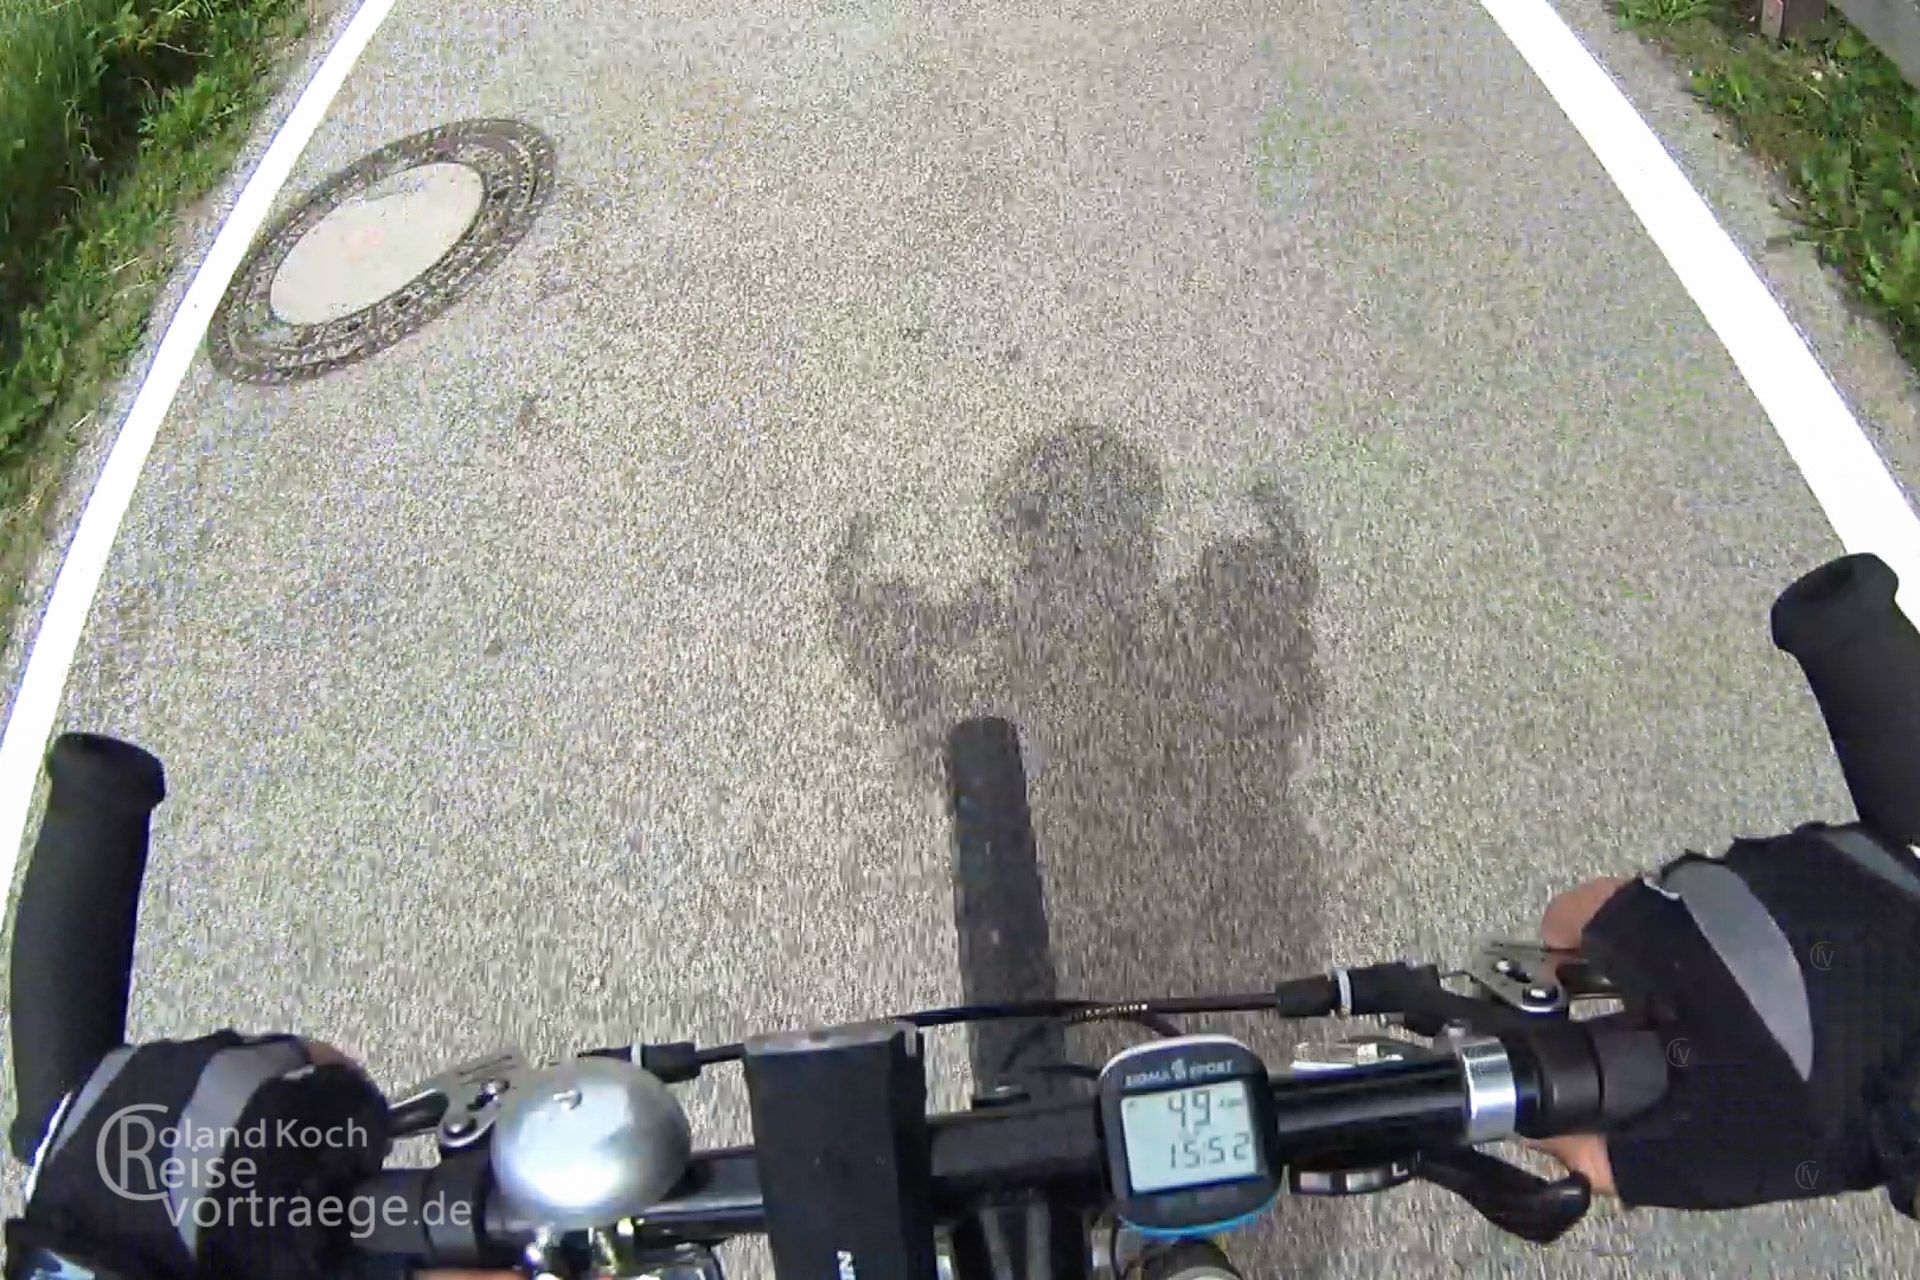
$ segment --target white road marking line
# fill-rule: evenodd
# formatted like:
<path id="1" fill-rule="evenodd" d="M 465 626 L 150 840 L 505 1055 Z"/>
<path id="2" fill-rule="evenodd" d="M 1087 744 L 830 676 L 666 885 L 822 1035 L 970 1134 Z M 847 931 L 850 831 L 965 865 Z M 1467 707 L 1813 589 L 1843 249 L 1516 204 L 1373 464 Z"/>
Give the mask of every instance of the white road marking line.
<path id="1" fill-rule="evenodd" d="M 221 227 L 167 329 L 85 507 L 34 640 L 0 746 L 0 884 L 11 884 L 45 753 L 77 647 L 120 526 L 156 437 L 229 283 L 346 78 L 397 1 L 364 0 L 286 117 Z"/>
<path id="2" fill-rule="evenodd" d="M 1896 571 L 1902 583 L 1902 606 L 1911 615 L 1920 609 L 1920 522 L 1889 469 L 1776 299 L 1625 94 L 1546 0 L 1480 0 L 1596 155 L 1733 359 L 1847 551 L 1874 551 Z"/>

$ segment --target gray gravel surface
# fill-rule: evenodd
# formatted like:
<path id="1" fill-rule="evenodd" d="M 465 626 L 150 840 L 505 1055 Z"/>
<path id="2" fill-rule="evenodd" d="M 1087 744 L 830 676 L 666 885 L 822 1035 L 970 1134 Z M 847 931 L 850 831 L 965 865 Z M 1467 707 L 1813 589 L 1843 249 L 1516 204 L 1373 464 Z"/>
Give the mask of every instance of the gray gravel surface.
<path id="1" fill-rule="evenodd" d="M 1101 992 L 1234 986 L 1335 959 L 1460 958 L 1485 933 L 1526 933 L 1555 888 L 1846 808 L 1813 706 L 1763 626 L 1773 593 L 1838 547 L 1732 365 L 1584 146 L 1491 22 L 1470 0 L 1191 4 L 664 4 L 401 4 L 316 139 L 287 198 L 387 140 L 469 116 L 515 116 L 551 133 L 560 156 L 554 202 L 505 264 L 431 328 L 366 362 L 296 387 L 239 386 L 197 365 L 133 506 L 73 678 L 65 723 L 129 735 L 162 754 L 173 777 L 145 907 L 134 1030 L 152 1036 L 230 1021 L 326 1034 L 396 1083 L 506 1040 L 539 1054 L 640 1036 L 713 1038 L 956 998 L 953 898 L 936 748 L 950 718 L 985 710 L 1021 721 L 1062 985 Z M 1456 1205 L 1416 1190 L 1349 1205 L 1290 1205 L 1246 1250 L 1258 1275 L 1885 1274 L 1920 1266 L 1906 1226 L 1871 1200 L 1711 1217 L 1602 1214 L 1550 1253 L 1507 1242 Z M 699 1095 L 706 1137 L 740 1133 L 739 1097 L 723 1082 Z M 957 1097 L 959 1053 L 942 1046 L 942 1096 Z"/>

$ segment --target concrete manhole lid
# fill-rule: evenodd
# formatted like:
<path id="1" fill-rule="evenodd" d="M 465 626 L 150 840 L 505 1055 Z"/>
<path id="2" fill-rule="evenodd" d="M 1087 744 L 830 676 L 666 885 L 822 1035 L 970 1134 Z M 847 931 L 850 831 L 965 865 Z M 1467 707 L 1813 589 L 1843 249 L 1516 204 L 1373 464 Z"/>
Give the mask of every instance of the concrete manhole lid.
<path id="1" fill-rule="evenodd" d="M 552 188 L 553 149 L 543 134 L 512 120 L 477 120 L 445 126 L 394 142 L 334 175 L 269 229 L 245 260 L 212 323 L 209 354 L 218 369 L 244 382 L 279 383 L 314 377 L 366 358 L 423 327 L 443 312 L 501 260 L 525 234 Z"/>

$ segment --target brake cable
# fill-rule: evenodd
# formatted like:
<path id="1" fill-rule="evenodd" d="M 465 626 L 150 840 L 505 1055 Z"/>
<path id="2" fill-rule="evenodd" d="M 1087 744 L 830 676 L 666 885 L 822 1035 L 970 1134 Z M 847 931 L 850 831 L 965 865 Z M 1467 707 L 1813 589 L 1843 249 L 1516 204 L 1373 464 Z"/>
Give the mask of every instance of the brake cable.
<path id="1" fill-rule="evenodd" d="M 1340 988 L 1332 976 L 1318 975 L 1284 982 L 1270 991 L 1210 996 L 1171 997 L 1129 1001 L 1057 999 L 963 1005 L 901 1014 L 897 1019 L 923 1029 L 999 1020 L 1052 1020 L 1074 1025 L 1107 1020 L 1133 1020 L 1161 1035 L 1178 1035 L 1178 1028 L 1165 1020 L 1170 1017 L 1229 1012 L 1264 1012 L 1285 1018 L 1313 1018 L 1339 1012 Z M 706 1066 L 738 1061 L 745 1056 L 745 1044 L 737 1042 L 702 1048 L 686 1041 L 591 1051 L 593 1056 L 622 1057 L 640 1064 L 668 1083 L 691 1080 Z M 1026 1035 L 1011 1046 L 1006 1057 L 1014 1058 L 1027 1041 Z"/>

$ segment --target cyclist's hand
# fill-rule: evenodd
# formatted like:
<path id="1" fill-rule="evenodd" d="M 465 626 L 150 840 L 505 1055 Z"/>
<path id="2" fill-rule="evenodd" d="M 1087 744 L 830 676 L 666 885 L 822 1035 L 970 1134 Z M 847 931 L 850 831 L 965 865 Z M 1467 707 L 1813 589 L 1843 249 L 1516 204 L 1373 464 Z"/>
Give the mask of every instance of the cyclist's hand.
<path id="1" fill-rule="evenodd" d="M 1556 897 L 1542 921 L 1543 940 L 1550 946 L 1579 949 L 1627 993 L 1645 1000 L 1668 1039 L 1670 1091 L 1660 1106 L 1605 1136 L 1559 1137 L 1543 1144 L 1566 1165 L 1630 1203 L 1706 1209 L 1726 1208 L 1887 1186 L 1898 1208 L 1911 1214 L 1920 1174 L 1920 944 L 1920 860 L 1858 828 L 1807 827 L 1776 839 L 1736 842 L 1721 859 L 1689 855 L 1637 880 L 1597 879 Z"/>
<path id="2" fill-rule="evenodd" d="M 25 1215 L 7 1223 L 8 1277 L 56 1273 L 51 1260 L 65 1259 L 98 1272 L 174 1280 L 245 1276 L 252 1280 L 318 1280 L 332 1274 L 343 1257 L 351 1214 L 342 1198 L 356 1181 L 378 1168 L 388 1146 L 387 1105 L 366 1075 L 327 1046 L 284 1036 L 253 1038 L 227 1031 L 192 1041 L 160 1042 L 115 1050 L 65 1103 L 37 1157 Z"/>

